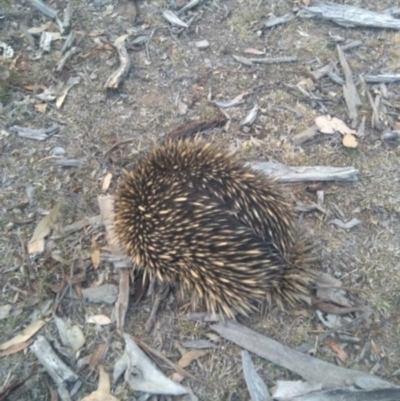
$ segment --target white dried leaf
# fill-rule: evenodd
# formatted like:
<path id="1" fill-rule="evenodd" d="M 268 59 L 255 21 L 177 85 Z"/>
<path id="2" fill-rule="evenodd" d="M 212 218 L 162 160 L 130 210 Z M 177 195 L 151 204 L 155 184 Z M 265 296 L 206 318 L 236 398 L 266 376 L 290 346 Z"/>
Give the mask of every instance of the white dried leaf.
<path id="1" fill-rule="evenodd" d="M 209 47 L 210 44 L 209 43 L 207 40 L 203 40 L 195 42 L 195 46 L 198 48 L 203 49 Z"/>
<path id="2" fill-rule="evenodd" d="M 246 92 L 235 97 L 234 99 L 226 101 L 213 101 L 214 104 L 223 109 L 233 107 L 241 104 L 244 102 L 244 98 L 250 93 L 248 92 Z"/>
<path id="3" fill-rule="evenodd" d="M 188 24 L 187 24 L 177 17 L 173 12 L 169 10 L 165 10 L 163 13 L 164 18 L 169 22 L 174 25 L 186 28 L 188 28 Z"/>
<path id="4" fill-rule="evenodd" d="M 252 125 L 254 122 L 256 120 L 259 108 L 257 104 L 255 104 L 246 117 L 241 121 L 240 125 Z"/>
<path id="5" fill-rule="evenodd" d="M 323 325 L 330 329 L 336 328 L 341 326 L 341 322 L 340 317 L 339 315 L 330 314 L 328 313 L 324 313 L 319 310 L 316 310 L 316 313 L 319 319 Z"/>
<path id="6" fill-rule="evenodd" d="M 62 318 L 55 316 L 54 320 L 56 324 L 61 340 L 64 345 L 69 347 L 75 352 L 82 348 L 85 343 L 85 337 L 81 329 L 76 325 L 72 325 L 68 322 L 65 322 Z"/>
<path id="7" fill-rule="evenodd" d="M 10 312 L 12 308 L 12 306 L 8 304 L 4 305 L 0 305 L 0 320 L 5 319 L 8 317 Z"/>
<path id="8" fill-rule="evenodd" d="M 46 31 L 45 31 L 41 34 L 39 47 L 45 52 L 49 52 L 51 47 L 52 37 L 51 33 Z"/>
<path id="9" fill-rule="evenodd" d="M 87 323 L 90 323 L 100 325 L 106 325 L 111 324 L 111 320 L 108 316 L 104 315 L 95 315 L 93 316 L 89 316 L 87 319 Z"/>
<path id="10" fill-rule="evenodd" d="M 240 63 L 247 66 L 251 66 L 253 65 L 253 61 L 252 60 L 242 56 L 232 55 L 233 58 Z"/>
<path id="11" fill-rule="evenodd" d="M 188 106 L 186 104 L 179 100 L 178 106 L 178 110 L 180 115 L 186 115 L 188 110 Z"/>

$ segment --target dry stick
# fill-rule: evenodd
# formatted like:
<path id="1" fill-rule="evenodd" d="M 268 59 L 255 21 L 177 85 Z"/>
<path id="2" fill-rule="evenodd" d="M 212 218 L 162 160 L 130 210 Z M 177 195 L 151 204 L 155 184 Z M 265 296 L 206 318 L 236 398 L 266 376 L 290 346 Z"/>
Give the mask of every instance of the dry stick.
<path id="1" fill-rule="evenodd" d="M 168 365 L 180 374 L 185 377 L 187 377 L 195 381 L 208 386 L 213 387 L 210 383 L 205 382 L 197 378 L 176 364 L 171 361 L 160 352 L 151 347 L 136 337 L 131 336 L 137 344 L 149 354 L 151 354 L 159 358 Z"/>
<path id="2" fill-rule="evenodd" d="M 340 63 L 343 71 L 345 75 L 345 79 L 346 83 L 343 86 L 343 92 L 346 104 L 349 112 L 349 116 L 352 121 L 352 125 L 353 129 L 356 126 L 358 118 L 358 112 L 357 107 L 362 104 L 360 99 L 353 79 L 352 72 L 346 59 L 343 51 L 341 47 L 337 44 L 337 49 Z"/>
<path id="3" fill-rule="evenodd" d="M 217 117 L 211 120 L 207 120 L 197 121 L 186 124 L 179 126 L 165 136 L 168 139 L 180 139 L 187 138 L 196 134 L 203 131 L 223 126 L 227 121 L 226 117 Z"/>
<path id="4" fill-rule="evenodd" d="M 246 163 L 256 170 L 260 170 L 267 175 L 272 175 L 277 177 L 279 182 L 283 182 L 287 183 L 294 182 L 321 181 L 335 181 L 354 182 L 358 180 L 358 175 L 359 171 L 353 167 L 342 167 L 320 166 L 295 166 L 297 167 L 287 166 L 279 163 L 267 162 L 255 162 L 251 163 Z"/>
<path id="5" fill-rule="evenodd" d="M 395 387 L 394 385 L 375 376 L 354 370 L 343 368 L 301 353 L 281 344 L 276 341 L 251 330 L 233 321 L 227 321 L 223 323 L 221 322 L 210 326 L 210 328 L 226 339 L 271 362 L 294 372 L 308 381 L 320 383 L 326 388 L 344 387 L 354 385 L 363 389 L 386 388 Z"/>
<path id="6" fill-rule="evenodd" d="M 119 333 L 122 334 L 124 326 L 126 314 L 128 308 L 129 302 L 129 291 L 130 285 L 129 281 L 130 275 L 130 269 L 124 268 L 120 268 L 119 271 L 119 290 L 118 299 L 115 308 L 116 326 Z"/>
<path id="7" fill-rule="evenodd" d="M 157 313 L 160 307 L 162 301 L 166 299 L 170 293 L 171 288 L 167 285 L 166 286 L 166 287 L 162 293 L 157 295 L 155 300 L 149 317 L 146 323 L 146 332 L 149 333 L 152 329 L 155 323 L 156 317 L 157 317 Z"/>
<path id="8" fill-rule="evenodd" d="M 109 88 L 114 89 L 118 88 L 119 85 L 123 78 L 129 71 L 131 65 L 131 61 L 129 55 L 125 46 L 125 40 L 128 35 L 124 35 L 123 37 L 117 39 L 114 45 L 118 52 L 120 63 L 120 65 L 117 70 L 113 72 L 107 80 L 105 84 L 105 88 Z"/>
<path id="9" fill-rule="evenodd" d="M 120 146 L 123 145 L 130 143 L 135 141 L 135 139 L 129 139 L 127 140 L 121 141 L 117 143 L 112 146 L 106 151 L 104 152 L 103 157 L 105 157 L 110 153 L 112 152 Z"/>
<path id="10" fill-rule="evenodd" d="M 368 98 L 370 104 L 372 109 L 371 124 L 372 128 L 379 128 L 380 124 L 379 116 L 379 112 L 377 107 L 369 90 L 366 84 L 364 77 L 360 76 L 360 80 L 363 86 Z"/>

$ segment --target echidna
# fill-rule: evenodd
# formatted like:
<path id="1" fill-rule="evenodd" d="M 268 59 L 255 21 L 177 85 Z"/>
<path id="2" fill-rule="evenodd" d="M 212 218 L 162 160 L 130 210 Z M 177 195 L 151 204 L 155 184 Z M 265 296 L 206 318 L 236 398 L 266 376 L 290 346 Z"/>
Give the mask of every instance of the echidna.
<path id="1" fill-rule="evenodd" d="M 303 243 L 296 234 L 295 215 L 290 201 L 285 198 L 277 182 L 241 163 L 238 157 L 215 146 L 196 140 L 167 141 L 154 146 L 152 150 L 140 159 L 133 170 L 123 175 L 116 193 L 114 207 L 115 235 L 135 264 L 151 276 L 169 284 L 179 284 L 184 291 L 191 294 L 193 307 L 203 300 L 207 309 L 211 313 L 221 312 L 230 317 L 234 316 L 233 310 L 246 315 L 254 308 L 255 302 L 276 301 L 280 304 L 285 300 L 291 303 L 308 298 L 310 278 L 303 266 L 305 260 Z"/>

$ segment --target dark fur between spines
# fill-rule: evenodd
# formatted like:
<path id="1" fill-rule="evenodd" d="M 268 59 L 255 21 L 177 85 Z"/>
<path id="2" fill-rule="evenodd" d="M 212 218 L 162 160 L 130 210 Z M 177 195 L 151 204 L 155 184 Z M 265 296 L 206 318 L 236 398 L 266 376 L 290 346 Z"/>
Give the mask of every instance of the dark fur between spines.
<path id="1" fill-rule="evenodd" d="M 281 307 L 285 301 L 293 304 L 308 298 L 311 279 L 305 268 L 307 257 L 302 240 L 298 237 L 292 205 L 285 197 L 275 181 L 241 163 L 236 156 L 198 140 L 167 141 L 157 145 L 139 160 L 133 170 L 122 176 L 116 195 L 114 207 L 116 236 L 136 265 L 143 269 L 149 275 L 169 284 L 179 284 L 184 292 L 192 295 L 191 303 L 194 309 L 203 301 L 209 313 L 221 312 L 229 317 L 233 317 L 233 309 L 245 315 L 253 309 L 256 303 L 276 301 Z"/>

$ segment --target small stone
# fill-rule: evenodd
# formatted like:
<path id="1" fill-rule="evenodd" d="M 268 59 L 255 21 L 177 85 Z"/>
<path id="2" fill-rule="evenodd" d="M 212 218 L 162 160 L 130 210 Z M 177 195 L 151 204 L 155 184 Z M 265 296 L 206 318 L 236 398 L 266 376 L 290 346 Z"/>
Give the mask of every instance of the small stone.
<path id="1" fill-rule="evenodd" d="M 208 41 L 206 40 L 203 40 L 195 42 L 195 46 L 200 49 L 204 49 L 209 47 L 210 45 Z"/>
<path id="2" fill-rule="evenodd" d="M 51 154 L 53 156 L 61 156 L 66 154 L 66 152 L 64 148 L 60 147 L 56 147 L 52 149 Z"/>

